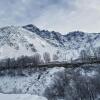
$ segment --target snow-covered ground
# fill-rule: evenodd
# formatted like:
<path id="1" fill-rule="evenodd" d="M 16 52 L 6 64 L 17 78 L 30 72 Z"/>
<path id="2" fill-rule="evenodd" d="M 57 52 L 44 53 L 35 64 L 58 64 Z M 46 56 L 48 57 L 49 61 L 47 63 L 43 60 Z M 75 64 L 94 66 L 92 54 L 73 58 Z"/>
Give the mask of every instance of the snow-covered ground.
<path id="1" fill-rule="evenodd" d="M 25 76 L 12 76 L 14 77 L 10 76 L 1 76 L 0 79 L 0 92 L 7 93 L 25 93 L 39 95 L 43 95 L 44 92 L 47 87 L 51 84 L 52 84 L 55 74 L 56 73 L 62 71 L 60 72 L 64 71 L 64 68 L 62 67 L 60 68 L 57 67 L 53 68 L 49 68 L 44 71 L 35 71 L 35 73 L 33 69 L 33 73 L 31 68 L 32 75 L 28 75 L 28 74 L 27 70 L 22 72 L 25 73 Z"/>
<path id="2" fill-rule="evenodd" d="M 66 69 L 62 67 L 61 68 L 59 67 L 49 68 L 45 70 L 37 70 L 36 72 L 34 69 L 32 75 L 28 75 L 28 72 L 26 71 L 22 71 L 27 75 L 23 76 L 10 76 L 6 74 L 5 75 L 0 77 L 0 93 L 5 93 L 0 96 L 0 97 L 0 100 L 5 100 L 6 98 L 7 97 L 6 95 L 4 96 L 4 94 L 13 94 L 6 100 L 47 100 L 40 97 L 35 96 L 33 95 L 37 95 L 45 97 L 49 99 L 50 100 L 76 100 L 71 97 L 73 97 L 73 96 L 79 99 L 76 99 L 79 100 L 80 94 L 83 96 L 84 95 L 85 95 L 88 96 L 83 98 L 87 98 L 83 100 L 91 100 L 87 97 L 89 97 L 91 96 L 91 94 L 87 94 L 87 90 L 89 86 L 89 89 L 93 90 L 94 95 L 96 95 L 97 96 L 93 98 L 97 98 L 97 97 L 100 93 L 100 73 L 100 65 L 96 65 L 92 66 L 90 64 L 87 68 L 85 65 L 79 68 L 70 68 Z M 61 92 L 63 93 L 67 93 L 64 95 L 62 95 L 60 90 L 61 90 L 63 89 L 65 90 Z M 79 95 L 78 93 L 79 89 L 81 89 L 83 90 L 79 92 Z M 67 98 L 71 98 L 69 99 L 63 99 L 63 97 Z M 19 95 L 13 96 L 15 94 L 21 94 Z M 2 97 L 6 97 L 3 99 L 1 99 Z M 96 100 L 100 100 L 98 99 L 93 99 Z M 21 95 L 22 94 L 26 94 L 25 95 Z M 57 98 L 58 99 L 55 99 L 53 98 Z M 56 94 L 57 92 L 57 96 Z M 32 69 L 31 70 L 32 72 Z M 84 87 L 85 86 L 87 87 Z M 83 93 L 84 91 L 84 94 Z M 52 96 L 53 95 L 55 96 Z M 11 98 L 13 99 L 10 99 Z M 38 98 L 40 99 L 37 99 Z"/>
<path id="3" fill-rule="evenodd" d="M 0 94 L 0 100 L 48 100 L 44 97 L 41 97 L 36 95 L 24 94 Z"/>

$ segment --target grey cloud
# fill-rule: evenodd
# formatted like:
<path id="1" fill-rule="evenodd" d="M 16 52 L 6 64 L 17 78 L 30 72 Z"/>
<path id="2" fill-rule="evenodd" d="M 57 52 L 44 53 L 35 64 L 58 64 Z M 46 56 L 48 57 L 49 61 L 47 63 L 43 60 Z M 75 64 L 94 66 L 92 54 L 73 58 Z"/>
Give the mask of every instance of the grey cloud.
<path id="1" fill-rule="evenodd" d="M 0 0 L 0 26 L 11 25 L 22 25 L 31 23 L 37 25 L 38 27 L 50 30 L 53 30 L 65 33 L 66 32 L 70 31 L 79 30 L 93 32 L 100 31 L 99 26 L 100 26 L 100 22 L 98 21 L 100 17 L 100 9 L 99 4 L 100 6 L 100 0 Z"/>
<path id="2" fill-rule="evenodd" d="M 1 23 L 2 21 L 5 22 L 0 24 L 2 25 L 7 24 L 21 24 L 33 22 L 31 21 L 36 19 L 35 18 L 39 17 L 49 9 L 47 8 L 52 8 L 52 6 L 59 7 L 60 10 L 62 6 L 62 9 L 65 5 L 66 3 L 67 5 L 65 6 L 69 5 L 67 3 L 66 1 L 68 0 L 1 0 L 0 3 L 0 17 Z"/>

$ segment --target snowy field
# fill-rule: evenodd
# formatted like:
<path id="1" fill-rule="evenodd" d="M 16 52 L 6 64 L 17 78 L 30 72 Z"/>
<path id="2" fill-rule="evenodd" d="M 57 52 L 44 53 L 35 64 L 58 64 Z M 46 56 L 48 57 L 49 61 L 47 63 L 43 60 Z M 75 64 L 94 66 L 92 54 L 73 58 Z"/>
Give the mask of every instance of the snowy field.
<path id="1" fill-rule="evenodd" d="M 46 98 L 35 95 L 25 94 L 0 94 L 0 100 L 48 100 Z"/>

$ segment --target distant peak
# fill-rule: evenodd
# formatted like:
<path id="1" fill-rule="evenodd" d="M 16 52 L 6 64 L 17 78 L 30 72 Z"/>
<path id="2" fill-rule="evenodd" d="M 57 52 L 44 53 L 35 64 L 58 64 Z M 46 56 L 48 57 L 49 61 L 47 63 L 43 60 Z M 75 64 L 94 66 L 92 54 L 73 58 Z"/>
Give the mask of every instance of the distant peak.
<path id="1" fill-rule="evenodd" d="M 73 34 L 80 34 L 78 33 L 83 34 L 85 33 L 81 31 L 71 31 L 73 32 L 69 32 L 69 34 L 73 33 L 71 34 L 75 33 Z"/>
<path id="2" fill-rule="evenodd" d="M 66 35 L 64 36 L 83 36 L 85 33 L 81 31 L 73 31 L 71 32 L 70 32 Z"/>
<path id="3" fill-rule="evenodd" d="M 29 24 L 22 27 L 30 31 L 34 32 L 39 31 L 39 28 L 32 24 Z"/>
<path id="4" fill-rule="evenodd" d="M 32 24 L 29 24 L 22 27 L 27 28 L 32 28 L 39 29 L 39 28 Z"/>

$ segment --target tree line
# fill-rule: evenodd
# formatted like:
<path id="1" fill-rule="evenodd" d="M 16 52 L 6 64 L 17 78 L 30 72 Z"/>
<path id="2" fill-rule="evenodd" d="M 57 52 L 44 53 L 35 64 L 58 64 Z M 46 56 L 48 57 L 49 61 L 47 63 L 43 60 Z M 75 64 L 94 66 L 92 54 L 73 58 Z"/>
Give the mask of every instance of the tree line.
<path id="1" fill-rule="evenodd" d="M 0 67 L 3 68 L 15 68 L 13 67 L 17 68 L 16 67 L 24 68 L 25 66 L 32 65 L 37 66 L 39 64 L 46 64 L 50 62 L 51 60 L 50 54 L 47 52 L 46 51 L 43 55 L 43 59 L 39 53 L 36 53 L 32 56 L 23 56 L 16 58 L 10 58 L 4 59 L 0 61 Z M 58 57 L 55 53 L 53 56 L 53 60 L 55 61 L 59 58 Z"/>
<path id="2" fill-rule="evenodd" d="M 27 66 L 34 65 L 32 66 L 36 66 L 40 64 L 47 64 L 53 61 L 53 62 L 58 61 L 59 57 L 57 54 L 54 54 L 52 58 L 52 60 L 50 54 L 47 52 L 46 51 L 43 55 L 43 57 L 38 53 L 36 53 L 32 56 L 22 56 L 15 59 L 16 58 L 9 58 L 1 60 L 0 61 L 0 68 L 15 68 L 13 67 L 17 68 L 15 67 L 23 68 Z M 100 60 L 100 47 L 93 49 L 89 49 L 81 50 L 79 59 L 82 61 L 98 60 Z"/>
<path id="3" fill-rule="evenodd" d="M 89 61 L 93 60 L 91 61 L 96 60 L 100 60 L 100 47 L 92 49 L 81 50 L 80 55 L 80 57 L 78 57 L 82 60 L 80 61 Z"/>

